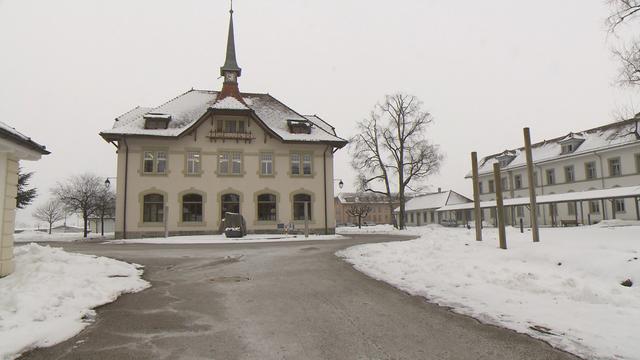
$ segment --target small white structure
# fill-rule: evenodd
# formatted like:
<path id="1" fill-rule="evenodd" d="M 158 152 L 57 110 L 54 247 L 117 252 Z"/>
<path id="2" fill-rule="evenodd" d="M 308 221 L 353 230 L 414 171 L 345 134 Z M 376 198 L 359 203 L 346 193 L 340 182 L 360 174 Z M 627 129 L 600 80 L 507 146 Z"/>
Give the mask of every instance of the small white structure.
<path id="1" fill-rule="evenodd" d="M 437 209 L 447 206 L 460 204 L 471 203 L 472 200 L 452 190 L 444 191 L 438 190 L 438 192 L 416 196 L 405 203 L 405 224 L 411 226 L 418 226 L 430 224 L 439 224 L 445 220 L 454 220 L 461 222 L 470 219 L 470 214 L 468 210 L 462 210 L 444 213 L 437 212 Z M 399 207 L 393 211 L 397 218 L 400 208 Z"/>
<path id="2" fill-rule="evenodd" d="M 18 164 L 19 160 L 38 160 L 43 155 L 49 154 L 45 147 L 36 143 L 29 138 L 4 123 L 0 122 L 0 199 L 3 199 L 4 206 L 0 206 L 0 277 L 6 276 L 13 272 L 14 267 L 13 252 L 13 237 L 15 220 L 16 202 L 18 178 Z"/>

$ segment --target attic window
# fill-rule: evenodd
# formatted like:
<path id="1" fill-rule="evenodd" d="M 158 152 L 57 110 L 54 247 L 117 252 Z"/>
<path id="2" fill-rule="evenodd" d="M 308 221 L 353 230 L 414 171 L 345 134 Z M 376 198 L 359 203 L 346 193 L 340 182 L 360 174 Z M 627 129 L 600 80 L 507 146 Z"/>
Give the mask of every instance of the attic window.
<path id="1" fill-rule="evenodd" d="M 145 126 L 144 124 L 145 129 L 168 129 L 168 124 L 171 119 L 171 115 L 162 113 L 148 113 L 144 115 L 145 122 Z"/>
<path id="2" fill-rule="evenodd" d="M 516 155 L 515 151 L 510 150 L 506 150 L 501 154 L 495 157 L 499 162 L 501 168 L 505 168 L 513 159 L 515 159 Z"/>
<path id="3" fill-rule="evenodd" d="M 287 122 L 290 133 L 297 134 L 310 134 L 311 132 L 311 125 L 309 121 L 305 120 L 297 120 L 289 119 L 291 120 L 287 120 Z"/>
<path id="4" fill-rule="evenodd" d="M 568 136 L 561 140 L 559 142 L 561 146 L 561 154 L 567 154 L 575 152 L 576 150 L 584 140 L 584 139 L 581 135 L 577 134 L 570 133 Z"/>

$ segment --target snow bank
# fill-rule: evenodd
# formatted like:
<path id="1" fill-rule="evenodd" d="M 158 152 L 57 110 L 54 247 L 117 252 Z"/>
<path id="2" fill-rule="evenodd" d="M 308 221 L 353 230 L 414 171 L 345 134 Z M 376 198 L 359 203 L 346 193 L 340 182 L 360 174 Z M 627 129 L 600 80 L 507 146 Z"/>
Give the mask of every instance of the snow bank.
<path id="1" fill-rule="evenodd" d="M 441 305 L 452 307 L 454 311 L 472 316 L 484 322 L 504 326 L 545 340 L 557 347 L 587 358 L 616 359 L 640 359 L 640 335 L 637 331 L 640 321 L 640 226 L 611 227 L 547 228 L 541 229 L 541 243 L 532 243 L 530 232 L 520 234 L 517 229 L 507 228 L 508 250 L 499 250 L 496 229 L 483 229 L 483 242 L 475 241 L 474 229 L 431 227 L 409 229 L 421 237 L 416 240 L 355 246 L 337 253 L 356 268 L 374 278 L 385 281 L 411 294 L 422 296 Z M 624 287 L 619 283 L 630 278 L 634 283 L 632 287 Z"/>
<path id="2" fill-rule="evenodd" d="M 220 244 L 243 243 L 257 243 L 278 242 L 301 241 L 336 240 L 344 239 L 343 235 L 310 235 L 306 238 L 302 235 L 272 234 L 249 234 L 242 238 L 228 238 L 223 234 L 218 235 L 202 235 L 180 236 L 150 238 L 146 238 L 119 240 L 106 241 L 102 244 L 129 244 L 133 243 L 154 244 Z"/>
<path id="3" fill-rule="evenodd" d="M 0 350 L 0 359 L 13 359 L 30 348 L 51 346 L 72 337 L 88 325 L 95 314 L 92 308 L 114 301 L 120 294 L 140 291 L 148 287 L 149 283 L 141 279 L 142 271 L 135 265 L 108 258 L 69 253 L 62 250 L 33 244 L 15 247 L 16 272 L 0 280 Z"/>
<path id="4" fill-rule="evenodd" d="M 366 226 L 362 226 L 361 230 L 357 226 L 353 226 L 337 227 L 336 229 L 336 233 L 345 234 L 371 233 L 380 233 L 385 234 L 390 233 L 396 231 L 392 225 L 388 224 L 378 224 L 380 225 Z"/>
<path id="5" fill-rule="evenodd" d="M 85 240 L 82 232 L 54 232 L 50 234 L 47 232 L 32 230 L 26 230 L 15 234 L 14 235 L 14 240 L 16 243 L 33 242 L 61 241 L 66 242 Z M 102 238 L 101 234 L 95 233 L 89 233 L 87 238 Z M 105 233 L 105 237 L 113 236 L 113 233 Z"/>

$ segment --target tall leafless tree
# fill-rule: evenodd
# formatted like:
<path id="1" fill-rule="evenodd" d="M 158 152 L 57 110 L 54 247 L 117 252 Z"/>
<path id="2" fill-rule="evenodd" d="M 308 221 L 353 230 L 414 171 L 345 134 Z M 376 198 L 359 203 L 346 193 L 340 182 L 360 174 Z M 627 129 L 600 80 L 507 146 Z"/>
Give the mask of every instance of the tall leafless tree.
<path id="1" fill-rule="evenodd" d="M 358 228 L 361 228 L 362 223 L 362 219 L 366 219 L 367 216 L 372 209 L 369 205 L 365 204 L 352 204 L 344 211 L 349 215 L 357 218 L 358 224 Z"/>
<path id="2" fill-rule="evenodd" d="M 96 214 L 97 204 L 101 193 L 104 189 L 104 184 L 101 178 L 93 174 L 83 174 L 70 177 L 65 183 L 58 183 L 53 192 L 69 211 L 78 213 L 83 219 L 83 236 L 87 238 L 88 230 L 88 220 L 90 216 Z"/>
<path id="3" fill-rule="evenodd" d="M 361 190 L 381 193 L 387 195 L 390 205 L 393 200 L 391 190 L 392 183 L 397 186 L 400 209 L 398 216 L 398 226 L 405 229 L 405 195 L 407 190 L 418 191 L 422 182 L 430 175 L 437 172 L 443 157 L 436 145 L 430 144 L 426 137 L 426 130 L 433 120 L 430 114 L 422 109 L 423 104 L 416 96 L 400 93 L 387 95 L 383 103 L 376 106 L 369 119 L 358 124 L 359 133 L 351 139 L 353 150 L 352 166 L 361 173 L 359 183 Z M 375 185 L 380 183 L 384 185 L 385 190 L 374 190 Z M 389 205 L 391 209 L 393 217 L 393 206 Z"/>
<path id="4" fill-rule="evenodd" d="M 53 224 L 58 221 L 63 220 L 65 216 L 65 212 L 63 204 L 59 200 L 55 199 L 51 199 L 36 209 L 33 214 L 33 217 L 44 222 L 48 223 L 49 227 L 48 233 L 51 234 Z"/>
<path id="5" fill-rule="evenodd" d="M 635 37 L 625 44 L 619 46 L 613 50 L 614 55 L 620 60 L 619 78 L 619 82 L 624 85 L 635 86 L 640 86 L 640 38 Z M 610 34 L 619 34 L 622 26 L 629 24 L 630 26 L 640 15 L 640 0 L 606 0 L 612 10 L 606 21 Z"/>

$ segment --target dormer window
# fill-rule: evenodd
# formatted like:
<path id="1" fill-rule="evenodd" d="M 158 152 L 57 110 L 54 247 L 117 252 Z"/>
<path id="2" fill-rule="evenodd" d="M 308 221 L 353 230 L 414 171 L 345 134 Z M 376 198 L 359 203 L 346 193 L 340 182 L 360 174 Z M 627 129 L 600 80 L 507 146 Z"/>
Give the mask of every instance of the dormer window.
<path id="1" fill-rule="evenodd" d="M 168 124 L 171 119 L 171 115 L 162 113 L 155 113 L 151 112 L 144 115 L 145 122 L 144 129 L 168 129 Z"/>
<path id="2" fill-rule="evenodd" d="M 504 168 L 515 159 L 516 155 L 515 151 L 509 150 L 505 150 L 504 152 L 497 156 L 496 157 L 496 158 L 499 162 L 501 168 Z"/>
<path id="3" fill-rule="evenodd" d="M 297 134 L 310 134 L 311 132 L 311 125 L 309 121 L 305 120 L 297 120 L 289 119 L 291 120 L 287 120 L 287 122 L 290 133 Z"/>
<path id="4" fill-rule="evenodd" d="M 584 140 L 583 136 L 579 134 L 570 133 L 563 139 L 559 141 L 561 148 L 561 154 L 569 154 L 575 152 L 580 145 Z"/>

